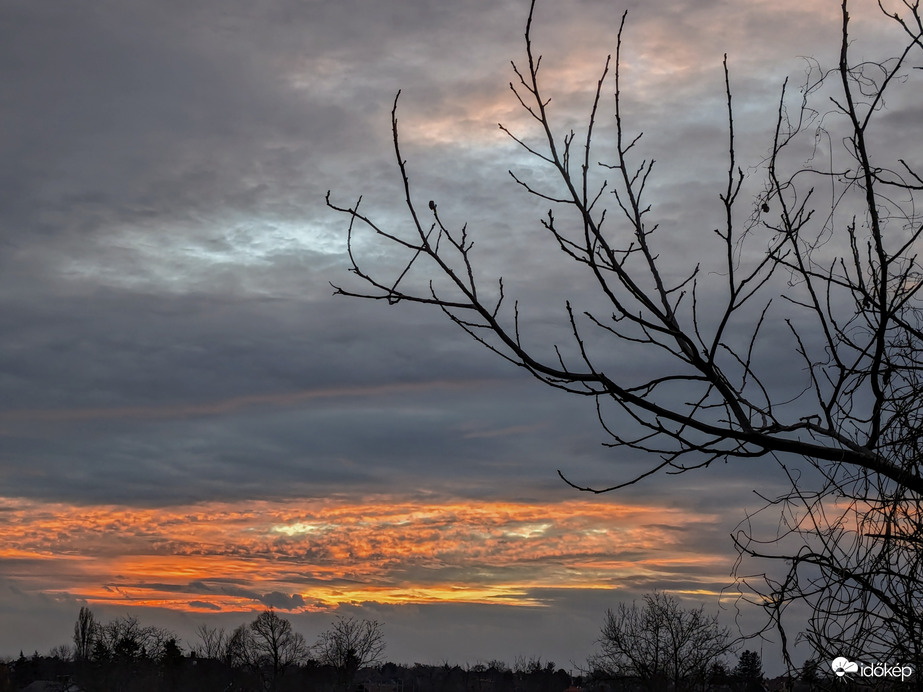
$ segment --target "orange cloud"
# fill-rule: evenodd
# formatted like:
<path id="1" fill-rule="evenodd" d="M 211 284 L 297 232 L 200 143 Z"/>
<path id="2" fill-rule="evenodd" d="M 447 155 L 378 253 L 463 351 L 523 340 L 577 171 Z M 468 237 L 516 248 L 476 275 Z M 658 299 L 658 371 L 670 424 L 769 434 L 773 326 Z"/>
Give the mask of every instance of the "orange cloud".
<path id="1" fill-rule="evenodd" d="M 6 520 L 0 527 L 0 557 L 21 588 L 51 595 L 71 595 L 95 603 L 163 607 L 181 610 L 249 610 L 262 601 L 291 609 L 321 609 L 359 602 L 402 603 L 457 602 L 539 605 L 541 589 L 611 588 L 622 579 L 682 574 L 701 581 L 701 590 L 712 591 L 726 580 L 728 557 L 698 553 L 684 543 L 682 527 L 714 521 L 715 516 L 690 514 L 676 509 L 587 500 L 549 504 L 481 501 L 420 502 L 385 495 L 354 500 L 338 499 L 213 503 L 155 509 L 109 506 L 88 507 L 13 499 L 0 500 L 0 509 Z"/>

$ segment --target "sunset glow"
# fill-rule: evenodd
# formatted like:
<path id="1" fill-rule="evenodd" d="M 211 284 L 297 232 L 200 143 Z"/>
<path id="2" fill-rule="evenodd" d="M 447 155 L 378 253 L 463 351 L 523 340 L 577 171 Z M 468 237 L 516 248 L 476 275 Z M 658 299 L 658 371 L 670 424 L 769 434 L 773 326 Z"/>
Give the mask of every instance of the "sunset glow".
<path id="1" fill-rule="evenodd" d="M 688 516 L 676 510 L 584 501 L 552 504 L 450 501 L 428 504 L 380 496 L 359 503 L 340 500 L 253 502 L 244 507 L 223 502 L 154 510 L 112 506 L 83 507 L 6 499 L 0 506 L 7 520 L 0 529 L 1 557 L 11 567 L 9 571 L 45 595 L 78 597 L 92 603 L 125 606 L 154 606 L 186 611 L 250 610 L 262 603 L 289 610 L 315 610 L 364 602 L 397 604 L 447 602 L 542 606 L 541 589 L 608 589 L 638 575 L 681 573 L 706 566 L 719 575 L 727 573 L 724 556 L 695 554 L 684 548 L 677 527 L 692 522 L 708 522 L 712 516 Z M 702 589 L 713 590 L 714 584 L 704 579 Z"/>

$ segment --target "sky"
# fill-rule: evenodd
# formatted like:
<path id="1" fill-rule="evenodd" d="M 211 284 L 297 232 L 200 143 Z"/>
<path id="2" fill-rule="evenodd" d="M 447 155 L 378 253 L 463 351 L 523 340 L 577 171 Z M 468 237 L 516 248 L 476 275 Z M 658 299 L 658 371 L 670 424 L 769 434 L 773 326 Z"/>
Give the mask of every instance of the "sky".
<path id="1" fill-rule="evenodd" d="M 274 606 L 311 642 L 338 613 L 381 620 L 391 661 L 468 663 L 533 655 L 576 670 L 593 651 L 606 609 L 659 588 L 751 631 L 762 616 L 734 597 L 732 531 L 784 479 L 770 464 L 739 461 L 680 476 L 655 476 L 620 492 L 592 497 L 565 486 L 556 470 L 581 484 L 610 484 L 641 474 L 653 461 L 634 451 L 607 448 L 591 402 L 548 389 L 471 341 L 433 309 L 334 297 L 330 283 L 360 288 L 348 271 L 345 218 L 325 207 L 325 192 L 342 207 L 356 203 L 389 228 L 408 224 L 391 142 L 390 111 L 398 89 L 402 145 L 418 200 L 434 199 L 450 224 L 470 224 L 484 277 L 503 276 L 509 293 L 521 301 L 526 337 L 543 349 L 566 333 L 565 299 L 593 297 L 538 224 L 546 205 L 523 193 L 507 169 L 551 185 L 551 177 L 496 126 L 500 122 L 527 138 L 537 135 L 510 91 L 511 61 L 524 62 L 525 0 L 262 0 L 102 0 L 92 3 L 2 0 L 0 21 L 0 326 L 0 656 L 68 643 L 79 607 L 89 605 L 101 620 L 126 614 L 175 630 L 190 647 L 199 622 L 233 628 Z M 728 54 L 747 206 L 760 189 L 782 81 L 803 82 L 808 55 L 831 67 L 836 61 L 840 4 L 826 0 L 605 0 L 538 0 L 533 34 L 556 127 L 580 127 L 623 11 L 628 10 L 623 69 L 625 107 L 633 131 L 645 130 L 644 155 L 659 160 L 648 194 L 664 231 L 664 262 L 688 263 L 721 216 L 727 145 L 722 56 Z M 895 35 L 872 2 L 855 2 L 856 52 L 873 52 Z M 363 235 L 354 248 L 366 266 L 386 274 L 400 265 L 394 250 Z M 798 387 L 776 324 L 763 336 L 764 357 Z M 629 352 L 613 358 L 623 372 L 658 368 L 656 355 Z M 896 136 L 913 122 L 899 101 L 891 121 Z M 755 641 L 770 668 L 775 644 Z"/>

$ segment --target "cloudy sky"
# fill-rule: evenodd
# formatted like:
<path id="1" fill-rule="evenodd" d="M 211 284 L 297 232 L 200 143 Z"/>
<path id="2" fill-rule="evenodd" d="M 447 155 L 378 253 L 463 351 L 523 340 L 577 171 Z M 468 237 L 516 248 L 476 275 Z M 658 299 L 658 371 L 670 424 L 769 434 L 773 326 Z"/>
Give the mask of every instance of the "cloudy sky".
<path id="1" fill-rule="evenodd" d="M 507 169 L 550 184 L 551 177 L 496 127 L 500 121 L 525 137 L 535 136 L 509 89 L 511 59 L 522 63 L 525 0 L 183 0 L 98 0 L 92 3 L 1 0 L 0 22 L 0 326 L 0 656 L 66 643 L 79 607 L 88 603 L 102 620 L 129 612 L 178 632 L 190 645 L 199 622 L 235 627 L 270 605 L 285 613 L 310 641 L 337 612 L 382 620 L 393 661 L 464 662 L 535 654 L 569 667 L 591 653 L 606 608 L 659 587 L 716 613 L 735 559 L 729 533 L 780 477 L 771 467 L 739 463 L 680 477 L 655 477 L 620 493 L 591 498 L 565 487 L 555 469 L 584 484 L 627 480 L 652 462 L 634 453 L 606 447 L 591 403 L 548 390 L 471 342 L 434 311 L 333 297 L 330 282 L 359 288 L 347 271 L 345 218 L 325 208 L 325 192 L 343 206 L 356 202 L 388 228 L 407 226 L 390 137 L 390 107 L 399 88 L 403 146 L 419 200 L 434 199 L 451 225 L 469 222 L 485 277 L 502 276 L 523 307 L 527 337 L 547 347 L 565 325 L 564 301 L 585 288 L 537 223 L 545 209 L 513 182 Z M 548 0 L 539 2 L 534 33 L 555 122 L 566 129 L 582 121 L 621 15 L 628 8 L 623 85 L 631 128 L 645 131 L 644 156 L 658 159 L 649 200 L 665 229 L 664 254 L 685 261 L 723 212 L 717 197 L 727 168 L 722 56 L 728 53 L 748 205 L 761 185 L 759 162 L 768 150 L 781 82 L 803 80 L 806 55 L 834 65 L 839 28 L 838 3 L 827 0 Z M 862 51 L 892 37 L 872 2 L 854 8 Z M 394 250 L 363 237 L 355 247 L 367 267 L 397 268 Z M 625 372 L 658 365 L 640 355 L 618 360 Z M 732 625 L 737 604 L 726 595 L 720 617 Z"/>

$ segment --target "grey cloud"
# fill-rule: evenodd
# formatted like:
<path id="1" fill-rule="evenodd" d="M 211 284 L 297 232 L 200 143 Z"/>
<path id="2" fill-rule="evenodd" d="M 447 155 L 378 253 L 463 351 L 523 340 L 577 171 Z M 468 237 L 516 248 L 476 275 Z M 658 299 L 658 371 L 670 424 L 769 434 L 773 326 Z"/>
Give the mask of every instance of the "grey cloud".
<path id="1" fill-rule="evenodd" d="M 305 606 L 305 599 L 299 594 L 284 594 L 280 592 L 273 592 L 263 595 L 259 600 L 268 607 L 275 608 L 282 610 L 291 610 L 301 608 Z"/>
<path id="2" fill-rule="evenodd" d="M 189 593 L 214 594 L 219 594 L 239 597 L 263 604 L 268 607 L 277 608 L 281 610 L 290 610 L 303 607 L 306 603 L 300 594 L 286 594 L 276 591 L 262 594 L 247 588 L 230 583 L 226 580 L 212 580 L 208 582 L 200 581 L 190 582 L 185 588 L 174 585 L 166 586 L 171 590 L 185 591 Z M 145 583 L 140 585 L 149 588 L 157 588 L 156 584 Z"/>
<path id="3" fill-rule="evenodd" d="M 244 588 L 228 584 L 215 583 L 214 585 L 200 581 L 190 583 L 185 590 L 191 593 L 214 594 L 220 594 L 241 597 L 260 603 L 268 607 L 283 610 L 291 610 L 303 608 L 306 604 L 304 598 L 299 594 L 287 594 L 276 591 L 263 594 Z M 221 610 L 221 608 L 211 603 L 208 607 L 215 610 Z M 175 590 L 184 590 L 172 584 L 168 589 Z M 156 584 L 144 584 L 143 586 L 154 588 Z"/>
<path id="4" fill-rule="evenodd" d="M 221 607 L 212 603 L 204 601 L 200 601 L 190 601 L 190 606 L 197 608 L 202 608 L 215 611 L 220 611 Z"/>

